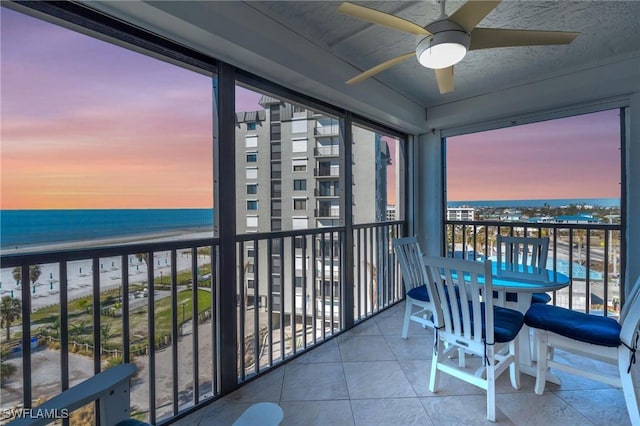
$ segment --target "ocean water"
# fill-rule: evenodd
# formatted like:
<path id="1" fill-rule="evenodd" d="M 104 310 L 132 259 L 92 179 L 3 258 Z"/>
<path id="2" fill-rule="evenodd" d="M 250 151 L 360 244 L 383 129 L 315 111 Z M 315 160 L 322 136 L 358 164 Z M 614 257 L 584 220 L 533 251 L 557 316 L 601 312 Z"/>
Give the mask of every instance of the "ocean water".
<path id="1" fill-rule="evenodd" d="M 543 207 L 545 204 L 551 207 L 559 207 L 573 205 L 590 205 L 600 207 L 620 207 L 620 198 L 585 198 L 583 199 L 535 199 L 513 200 L 485 200 L 463 201 L 450 201 L 447 203 L 448 207 L 460 207 L 464 206 L 475 207 L 512 207 L 516 208 L 529 207 Z"/>
<path id="2" fill-rule="evenodd" d="M 0 210 L 0 248 L 11 248 L 43 244 L 88 240 L 154 233 L 186 229 L 213 228 L 214 213 L 212 209 L 96 209 L 94 210 Z"/>

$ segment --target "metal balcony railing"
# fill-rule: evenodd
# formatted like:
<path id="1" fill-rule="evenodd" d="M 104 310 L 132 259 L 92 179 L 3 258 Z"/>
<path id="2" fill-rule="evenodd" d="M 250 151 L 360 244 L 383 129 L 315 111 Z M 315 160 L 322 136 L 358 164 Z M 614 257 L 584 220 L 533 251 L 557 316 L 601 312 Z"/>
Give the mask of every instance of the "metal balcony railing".
<path id="1" fill-rule="evenodd" d="M 340 176 L 340 172 L 339 168 L 335 167 L 328 168 L 324 168 L 320 167 L 322 168 L 314 168 L 314 176 L 317 177 L 338 177 Z"/>
<path id="2" fill-rule="evenodd" d="M 16 376 L 8 379 L 2 388 L 3 408 L 36 406 L 42 401 L 68 388 L 77 380 L 90 377 L 118 363 L 136 363 L 138 375 L 131 388 L 132 415 L 154 424 L 162 424 L 192 411 L 223 394 L 220 377 L 223 371 L 234 371 L 239 384 L 272 368 L 344 330 L 347 309 L 352 309 L 351 321 L 358 322 L 403 299 L 402 285 L 391 244 L 392 238 L 403 235 L 406 223 L 400 221 L 354 226 L 349 241 L 353 251 L 347 255 L 347 230 L 343 227 L 243 235 L 236 235 L 235 317 L 220 317 L 219 293 L 234 282 L 219 276 L 220 245 L 217 239 L 186 240 L 81 249 L 0 255 L 4 276 L 18 270 L 22 277 L 35 277 L 34 281 L 20 284 L 3 281 L 0 287 L 4 296 L 19 301 L 19 314 L 11 318 L 8 337 L 3 327 L 2 342 L 3 363 L 16 367 Z M 221 333 L 236 333 L 238 345 L 231 363 L 221 355 Z M 347 270 L 354 280 L 345 285 Z"/>
<path id="3" fill-rule="evenodd" d="M 337 124 L 331 124 L 333 125 L 317 126 L 314 129 L 314 135 L 319 136 L 334 136 L 339 135 L 340 130 L 340 126 Z"/>
<path id="4" fill-rule="evenodd" d="M 314 196 L 319 197 L 334 197 L 339 196 L 339 192 L 340 191 L 335 188 L 325 189 L 315 188 L 314 191 Z"/>
<path id="5" fill-rule="evenodd" d="M 569 276 L 571 284 L 567 288 L 555 292 L 551 303 L 571 309 L 589 313 L 595 313 L 614 317 L 618 315 L 619 309 L 623 302 L 624 292 L 620 289 L 621 273 L 624 269 L 620 263 L 621 255 L 621 224 L 580 224 L 483 221 L 468 221 L 446 220 L 445 225 L 445 254 L 468 259 L 479 260 L 495 256 L 496 234 L 535 237 L 549 237 L 550 241 L 547 268 Z"/>
<path id="6" fill-rule="evenodd" d="M 317 218 L 338 218 L 340 217 L 340 213 L 339 209 L 323 208 L 317 208 L 315 209 L 314 210 L 314 216 Z"/>
<path id="7" fill-rule="evenodd" d="M 338 145 L 332 145 L 328 146 L 314 147 L 314 156 L 319 157 L 332 157 L 339 156 L 340 154 L 340 150 Z"/>

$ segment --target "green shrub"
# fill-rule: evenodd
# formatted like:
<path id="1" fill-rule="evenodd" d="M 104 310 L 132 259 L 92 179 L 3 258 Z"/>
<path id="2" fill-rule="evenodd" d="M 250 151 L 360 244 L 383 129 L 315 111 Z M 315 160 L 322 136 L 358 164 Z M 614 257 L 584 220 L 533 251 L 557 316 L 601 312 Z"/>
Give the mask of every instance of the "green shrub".
<path id="1" fill-rule="evenodd" d="M 15 373 L 17 369 L 14 365 L 4 362 L 0 362 L 0 385 L 4 385 L 9 378 Z"/>
<path id="2" fill-rule="evenodd" d="M 107 369 L 121 364 L 123 363 L 123 359 L 122 356 L 118 356 L 114 357 L 110 357 L 106 360 L 106 364 L 105 368 Z"/>

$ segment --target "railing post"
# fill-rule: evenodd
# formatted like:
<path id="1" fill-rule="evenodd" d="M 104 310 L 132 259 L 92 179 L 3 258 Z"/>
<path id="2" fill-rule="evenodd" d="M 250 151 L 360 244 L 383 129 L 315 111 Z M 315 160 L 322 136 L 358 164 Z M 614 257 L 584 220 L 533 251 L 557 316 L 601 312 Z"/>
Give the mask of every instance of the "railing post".
<path id="1" fill-rule="evenodd" d="M 216 203 L 220 243 L 219 248 L 219 281 L 218 319 L 219 329 L 220 383 L 222 395 L 228 393 L 238 387 L 237 361 L 237 323 L 236 276 L 235 270 L 236 260 L 236 219 L 235 180 L 235 162 L 228 159 L 235 159 L 235 75 L 234 68 L 228 64 L 221 62 L 218 67 L 218 74 L 214 81 L 214 111 L 218 111 L 214 121 L 217 125 L 217 134 L 214 133 L 214 160 L 217 167 L 215 186 L 218 197 Z"/>
<path id="2" fill-rule="evenodd" d="M 354 249 L 353 232 L 353 204 L 352 200 L 353 194 L 353 178 L 352 145 L 353 141 L 352 136 L 352 118 L 351 113 L 347 112 L 343 121 L 344 149 L 343 163 L 344 167 L 344 191 L 343 204 L 344 224 L 345 228 L 344 233 L 343 249 L 344 260 L 342 293 L 341 295 L 342 305 L 340 310 L 342 317 L 342 322 L 344 329 L 349 329 L 353 327 L 354 323 L 354 257 L 353 253 Z"/>

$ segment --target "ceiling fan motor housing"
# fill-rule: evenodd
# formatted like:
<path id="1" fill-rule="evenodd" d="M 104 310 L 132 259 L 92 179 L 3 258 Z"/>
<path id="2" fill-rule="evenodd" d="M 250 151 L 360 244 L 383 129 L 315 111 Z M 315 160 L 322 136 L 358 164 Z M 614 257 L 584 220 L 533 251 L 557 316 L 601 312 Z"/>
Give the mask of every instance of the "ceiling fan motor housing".
<path id="1" fill-rule="evenodd" d="M 446 68 L 453 65 L 461 60 L 465 56 L 470 44 L 470 35 L 465 32 L 463 28 L 448 19 L 443 19 L 433 22 L 424 28 L 433 34 L 424 38 L 418 43 L 416 50 L 416 55 L 419 62 L 426 67 L 435 69 Z"/>

